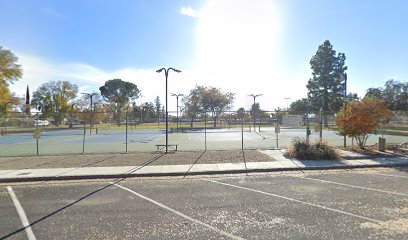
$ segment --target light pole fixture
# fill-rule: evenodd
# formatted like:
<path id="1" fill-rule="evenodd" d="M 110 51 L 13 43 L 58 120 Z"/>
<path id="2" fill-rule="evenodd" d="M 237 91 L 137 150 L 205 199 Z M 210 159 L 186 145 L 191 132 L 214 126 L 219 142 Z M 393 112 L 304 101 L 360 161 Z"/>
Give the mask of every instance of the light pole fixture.
<path id="1" fill-rule="evenodd" d="M 83 94 L 90 98 L 90 134 L 91 136 L 92 127 L 93 123 L 92 125 L 92 121 L 93 115 L 92 117 L 93 110 L 92 112 L 93 104 L 93 96 L 95 96 L 98 94 L 94 92 L 92 93 L 80 93 Z"/>
<path id="2" fill-rule="evenodd" d="M 181 71 L 174 68 L 161 68 L 156 71 L 157 73 L 161 73 L 164 69 L 166 83 L 166 87 L 165 91 L 166 97 L 165 96 L 166 112 L 166 147 L 166 155 L 168 152 L 168 76 L 169 70 L 171 70 L 175 72 L 180 73 Z"/>
<path id="3" fill-rule="evenodd" d="M 346 123 L 346 118 L 347 102 L 347 73 L 345 73 L 343 74 L 344 82 L 344 130 L 343 128 L 344 134 L 344 147 L 345 149 L 347 145 L 346 136 L 346 131 L 347 133 L 346 128 L 347 124 Z"/>
<path id="4" fill-rule="evenodd" d="M 254 130 L 255 132 L 256 124 L 256 112 L 255 108 L 256 98 L 261 96 L 264 94 L 251 94 L 247 96 L 252 97 L 253 97 L 253 102 L 254 100 L 253 107 L 253 116 L 254 126 Z"/>
<path id="5" fill-rule="evenodd" d="M 285 97 L 287 98 L 283 98 L 287 101 L 287 106 L 286 111 L 288 112 L 289 111 L 288 104 L 288 103 L 291 98 L 292 97 Z"/>
<path id="6" fill-rule="evenodd" d="M 184 96 L 184 94 L 179 94 L 171 93 L 171 96 L 175 96 L 177 101 L 177 133 L 179 130 L 179 107 L 178 102 L 179 104 L 179 98 L 180 96 Z"/>

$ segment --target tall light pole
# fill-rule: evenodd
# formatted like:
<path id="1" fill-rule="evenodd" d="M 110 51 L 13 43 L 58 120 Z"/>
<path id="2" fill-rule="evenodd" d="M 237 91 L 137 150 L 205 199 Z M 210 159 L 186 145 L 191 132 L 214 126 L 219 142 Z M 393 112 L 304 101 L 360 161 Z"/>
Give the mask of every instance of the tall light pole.
<path id="1" fill-rule="evenodd" d="M 346 125 L 347 127 L 346 121 L 346 117 L 347 101 L 347 73 L 344 73 L 343 77 L 344 79 L 344 147 L 345 149 L 347 145 L 346 136 Z"/>
<path id="2" fill-rule="evenodd" d="M 287 101 L 287 106 L 286 111 L 288 112 L 289 107 L 288 109 L 288 103 L 291 98 L 292 97 L 285 97 L 287 98 L 283 98 Z"/>
<path id="3" fill-rule="evenodd" d="M 256 111 L 255 109 L 256 97 L 262 96 L 264 94 L 255 94 L 257 95 L 253 94 L 251 94 L 247 96 L 253 97 L 253 102 L 254 100 L 253 106 L 253 110 L 254 126 L 254 130 L 255 132 L 256 124 Z"/>
<path id="4" fill-rule="evenodd" d="M 97 95 L 98 94 L 94 92 L 92 93 L 80 93 L 83 94 L 90 98 L 90 134 L 91 136 L 92 127 L 93 123 L 92 125 L 92 119 L 93 115 L 92 117 L 93 110 L 92 112 L 93 106 L 93 96 Z"/>
<path id="5" fill-rule="evenodd" d="M 166 155 L 168 152 L 168 76 L 169 70 L 171 70 L 175 72 L 180 73 L 181 71 L 174 68 L 161 68 L 156 71 L 157 73 L 161 73 L 164 69 L 165 74 L 166 84 L 166 95 L 165 99 L 166 109 Z"/>
<path id="6" fill-rule="evenodd" d="M 178 114 L 179 107 L 178 102 L 179 104 L 179 100 L 178 100 L 180 96 L 184 96 L 184 94 L 179 94 L 171 93 L 171 96 L 175 96 L 177 101 L 177 133 L 179 130 L 179 112 Z"/>

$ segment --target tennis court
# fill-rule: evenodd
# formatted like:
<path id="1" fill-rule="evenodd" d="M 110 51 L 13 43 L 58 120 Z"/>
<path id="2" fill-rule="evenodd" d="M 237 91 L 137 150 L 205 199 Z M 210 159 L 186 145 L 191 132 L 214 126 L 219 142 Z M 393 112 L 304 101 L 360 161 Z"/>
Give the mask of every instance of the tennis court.
<path id="1" fill-rule="evenodd" d="M 18 156 L 37 155 L 37 146 L 38 144 L 38 155 L 82 154 L 105 153 L 146 152 L 157 151 L 156 145 L 161 144 L 165 144 L 165 129 L 130 129 L 126 130 L 108 129 L 92 130 L 90 135 L 89 128 L 85 129 L 74 129 L 50 130 L 45 129 L 41 131 L 41 136 L 38 140 L 33 137 L 33 132 L 22 133 L 5 135 L 0 137 L 0 156 Z M 255 130 L 248 127 L 242 128 L 195 129 L 190 129 L 177 132 L 169 132 L 169 144 L 178 144 L 178 151 L 211 150 L 258 149 L 267 149 L 284 148 L 288 146 L 294 137 L 306 137 L 306 129 L 285 128 L 281 128 L 279 134 L 276 134 L 274 127 L 263 127 Z M 332 145 L 339 146 L 343 146 L 343 137 L 336 134 L 336 131 L 323 130 L 323 139 Z M 398 144 L 408 140 L 406 136 L 384 135 L 388 143 L 393 143 Z M 378 140 L 379 135 L 371 135 L 368 140 L 367 145 L 375 144 Z M 310 137 L 311 141 L 319 140 L 319 132 L 312 131 Z M 348 146 L 352 144 L 352 139 L 347 139 Z"/>

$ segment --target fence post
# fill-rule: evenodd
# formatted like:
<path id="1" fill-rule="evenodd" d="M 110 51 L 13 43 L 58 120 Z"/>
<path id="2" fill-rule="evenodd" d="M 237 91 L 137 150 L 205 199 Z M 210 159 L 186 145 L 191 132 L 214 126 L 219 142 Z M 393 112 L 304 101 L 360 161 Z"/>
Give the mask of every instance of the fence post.
<path id="1" fill-rule="evenodd" d="M 37 137 L 36 139 L 36 149 L 37 157 L 39 154 L 39 141 Z M 38 126 L 39 118 L 39 114 L 37 111 L 37 118 L 36 131 L 38 131 Z"/>
<path id="2" fill-rule="evenodd" d="M 243 115 L 241 118 L 241 149 L 243 152 L 244 148 L 244 128 Z"/>
<path id="3" fill-rule="evenodd" d="M 207 112 L 205 112 L 205 150 L 207 150 Z"/>
<path id="4" fill-rule="evenodd" d="M 126 124 L 126 132 L 125 130 L 126 138 L 126 148 L 125 153 L 129 152 L 128 151 L 128 111 L 126 111 L 126 120 L 125 118 Z"/>
<path id="5" fill-rule="evenodd" d="M 320 108 L 320 117 L 319 130 L 320 132 L 319 133 L 320 141 L 322 141 L 322 135 L 323 119 L 323 108 Z"/>
<path id="6" fill-rule="evenodd" d="M 276 140 L 276 148 L 279 149 L 279 137 L 280 129 L 279 122 L 278 120 L 275 126 Z"/>
<path id="7" fill-rule="evenodd" d="M 306 140 L 308 143 L 310 138 L 310 134 L 311 132 L 310 133 L 309 121 L 309 117 L 308 110 L 305 115 L 306 127 Z"/>
<path id="8" fill-rule="evenodd" d="M 83 135 L 83 143 L 82 154 L 86 153 L 85 152 L 85 141 L 86 129 L 86 125 L 85 120 L 84 118 L 84 122 Z"/>

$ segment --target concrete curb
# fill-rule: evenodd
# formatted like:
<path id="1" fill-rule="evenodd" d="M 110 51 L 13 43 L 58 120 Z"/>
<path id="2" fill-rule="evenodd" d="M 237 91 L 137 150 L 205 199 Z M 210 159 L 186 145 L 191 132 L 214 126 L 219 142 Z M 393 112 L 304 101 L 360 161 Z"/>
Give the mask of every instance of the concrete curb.
<path id="1" fill-rule="evenodd" d="M 99 174 L 77 175 L 51 176 L 28 177 L 8 178 L 0 178 L 0 183 L 26 182 L 45 181 L 79 180 L 102 179 L 122 178 L 149 177 L 163 177 L 188 176 L 211 175 L 234 174 L 257 173 L 289 171 L 301 171 L 324 170 L 347 169 L 376 168 L 383 167 L 381 168 L 400 167 L 408 167 L 408 163 L 386 163 L 388 164 L 352 165 L 343 165 L 321 166 L 292 167 L 274 168 L 239 169 L 221 170 L 198 171 L 186 172 L 182 171 L 178 172 L 171 172 L 141 173 L 107 174 Z"/>

